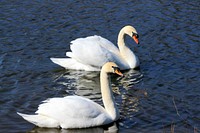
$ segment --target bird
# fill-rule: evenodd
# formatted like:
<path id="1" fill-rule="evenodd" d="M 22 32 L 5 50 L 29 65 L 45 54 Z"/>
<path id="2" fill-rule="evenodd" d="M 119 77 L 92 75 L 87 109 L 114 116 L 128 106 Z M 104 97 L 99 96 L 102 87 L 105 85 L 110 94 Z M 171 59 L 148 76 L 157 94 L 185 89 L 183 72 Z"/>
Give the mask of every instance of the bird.
<path id="1" fill-rule="evenodd" d="M 106 62 L 108 63 L 104 64 L 101 70 L 100 75 L 100 80 L 102 99 L 104 107 L 93 101 L 87 98 L 80 96 L 74 95 L 62 97 L 58 97 L 50 98 L 44 101 L 38 106 L 38 110 L 32 115 L 25 114 L 17 112 L 18 116 L 19 115 L 29 122 L 39 127 L 52 128 L 74 129 L 81 128 L 86 128 L 100 126 L 109 124 L 118 120 L 120 116 L 119 111 L 115 102 L 111 86 L 110 77 L 110 73 L 114 73 L 120 76 L 123 76 L 118 66 L 113 62 Z"/>
<path id="2" fill-rule="evenodd" d="M 138 58 L 130 48 L 126 46 L 124 38 L 128 35 L 129 36 L 134 39 L 134 40 L 138 45 L 139 43 L 139 36 L 136 30 L 133 26 L 128 25 L 123 27 L 120 31 L 118 35 L 118 48 L 111 42 L 108 40 L 100 36 L 95 35 L 84 38 L 78 38 L 70 42 L 70 47 L 71 51 L 66 52 L 66 56 L 69 58 L 50 58 L 52 62 L 61 66 L 67 69 L 83 70 L 88 71 L 100 71 L 102 66 L 107 62 L 114 62 L 118 65 L 121 70 L 125 70 L 138 68 L 140 63 Z"/>

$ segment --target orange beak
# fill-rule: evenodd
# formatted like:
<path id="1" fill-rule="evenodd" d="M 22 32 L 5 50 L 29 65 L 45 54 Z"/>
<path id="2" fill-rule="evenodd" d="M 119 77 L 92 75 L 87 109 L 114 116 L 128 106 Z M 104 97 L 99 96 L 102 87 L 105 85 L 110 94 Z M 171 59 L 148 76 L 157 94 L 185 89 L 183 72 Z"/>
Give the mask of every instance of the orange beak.
<path id="1" fill-rule="evenodd" d="M 122 77 L 123 77 L 123 74 L 120 72 L 122 71 L 116 70 L 115 69 L 115 73 Z"/>
<path id="2" fill-rule="evenodd" d="M 139 40 L 138 39 L 134 34 L 133 38 L 136 43 L 139 44 Z"/>

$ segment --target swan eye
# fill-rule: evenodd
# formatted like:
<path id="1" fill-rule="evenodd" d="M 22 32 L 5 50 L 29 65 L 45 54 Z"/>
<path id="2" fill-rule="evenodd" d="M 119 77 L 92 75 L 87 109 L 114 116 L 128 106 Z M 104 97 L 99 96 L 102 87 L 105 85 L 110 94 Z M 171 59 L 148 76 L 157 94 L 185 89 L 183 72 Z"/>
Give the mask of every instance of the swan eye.
<path id="1" fill-rule="evenodd" d="M 118 67 L 112 66 L 112 67 L 114 70 L 119 69 Z"/>
<path id="2" fill-rule="evenodd" d="M 113 66 L 112 67 L 114 71 L 114 72 L 118 69 L 120 68 Z"/>
<path id="3" fill-rule="evenodd" d="M 132 36 L 136 36 L 134 37 L 139 38 L 139 35 L 133 32 L 132 35 Z"/>

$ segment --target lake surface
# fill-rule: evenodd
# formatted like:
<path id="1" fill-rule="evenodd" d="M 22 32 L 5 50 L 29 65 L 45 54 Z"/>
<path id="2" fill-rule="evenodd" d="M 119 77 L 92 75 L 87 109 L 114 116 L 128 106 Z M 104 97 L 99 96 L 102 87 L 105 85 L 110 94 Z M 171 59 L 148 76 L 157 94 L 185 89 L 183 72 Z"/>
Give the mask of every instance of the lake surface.
<path id="1" fill-rule="evenodd" d="M 200 1 L 196 0 L 188 1 L 184 0 L 180 1 L 176 0 L 172 1 L 168 0 L 118 1 L 107 1 L 101 0 L 94 1 L 44 1 L 37 0 L 33 1 L 2 0 L 0 3 L 0 88 L 0 132 L 31 132 L 52 133 L 65 132 L 82 133 L 105 132 L 109 127 L 109 131 L 116 132 L 116 127 L 119 133 L 159 132 L 194 133 L 200 132 L 200 7 Z M 130 70 L 124 72 L 125 77 L 121 78 L 112 76 L 112 83 L 114 95 L 120 112 L 120 120 L 113 126 L 74 130 L 66 130 L 38 128 L 22 119 L 16 112 L 33 114 L 37 109 L 38 105 L 45 99 L 53 97 L 61 97 L 74 94 L 87 97 L 102 105 L 99 81 L 99 72 L 90 72 L 66 70 L 50 61 L 49 57 L 65 57 L 65 52 L 69 49 L 70 41 L 80 37 L 84 37 L 92 35 L 101 35 L 116 44 L 119 30 L 127 24 L 134 26 L 137 30 L 140 36 L 140 45 L 136 45 L 134 41 L 127 37 L 126 41 L 128 45 L 136 54 L 139 58 L 141 63 L 140 70 Z"/>

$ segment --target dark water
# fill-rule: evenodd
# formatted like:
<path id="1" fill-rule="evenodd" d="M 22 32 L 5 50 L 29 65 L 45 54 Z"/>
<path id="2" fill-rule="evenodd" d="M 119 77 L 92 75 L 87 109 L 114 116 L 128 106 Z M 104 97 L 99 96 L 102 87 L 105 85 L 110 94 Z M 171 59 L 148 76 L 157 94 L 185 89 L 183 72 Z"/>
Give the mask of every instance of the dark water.
<path id="1" fill-rule="evenodd" d="M 129 24 L 134 26 L 137 30 L 140 36 L 140 46 L 136 45 L 129 37 L 126 41 L 138 56 L 141 62 L 141 69 L 137 71 L 132 70 L 125 72 L 125 77 L 121 79 L 112 76 L 113 89 L 117 104 L 120 110 L 120 119 L 118 123 L 118 133 L 131 132 L 166 132 L 195 133 L 200 131 L 200 47 L 200 0 L 194 0 L 190 1 L 184 0 L 180 1 L 176 0 L 172 1 L 167 0 L 119 1 L 106 1 L 102 0 L 92 1 L 74 1 L 70 0 L 66 1 L 42 1 L 38 0 L 32 1 L 0 0 L 0 91 L 0 132 L 49 132 L 53 133 L 62 132 L 103 132 L 106 128 L 102 127 L 78 130 L 68 130 L 48 129 L 38 128 L 19 117 L 15 112 L 32 113 L 36 111 L 38 104 L 45 99 L 58 96 L 59 97 L 75 94 L 84 96 L 92 99 L 102 105 L 99 84 L 99 73 L 95 72 L 87 72 L 66 70 L 52 63 L 49 59 L 51 57 L 64 57 L 66 50 L 69 50 L 69 42 L 74 39 L 80 37 L 84 37 L 95 34 L 103 36 L 116 44 L 117 36 L 120 29 L 125 25 Z"/>

